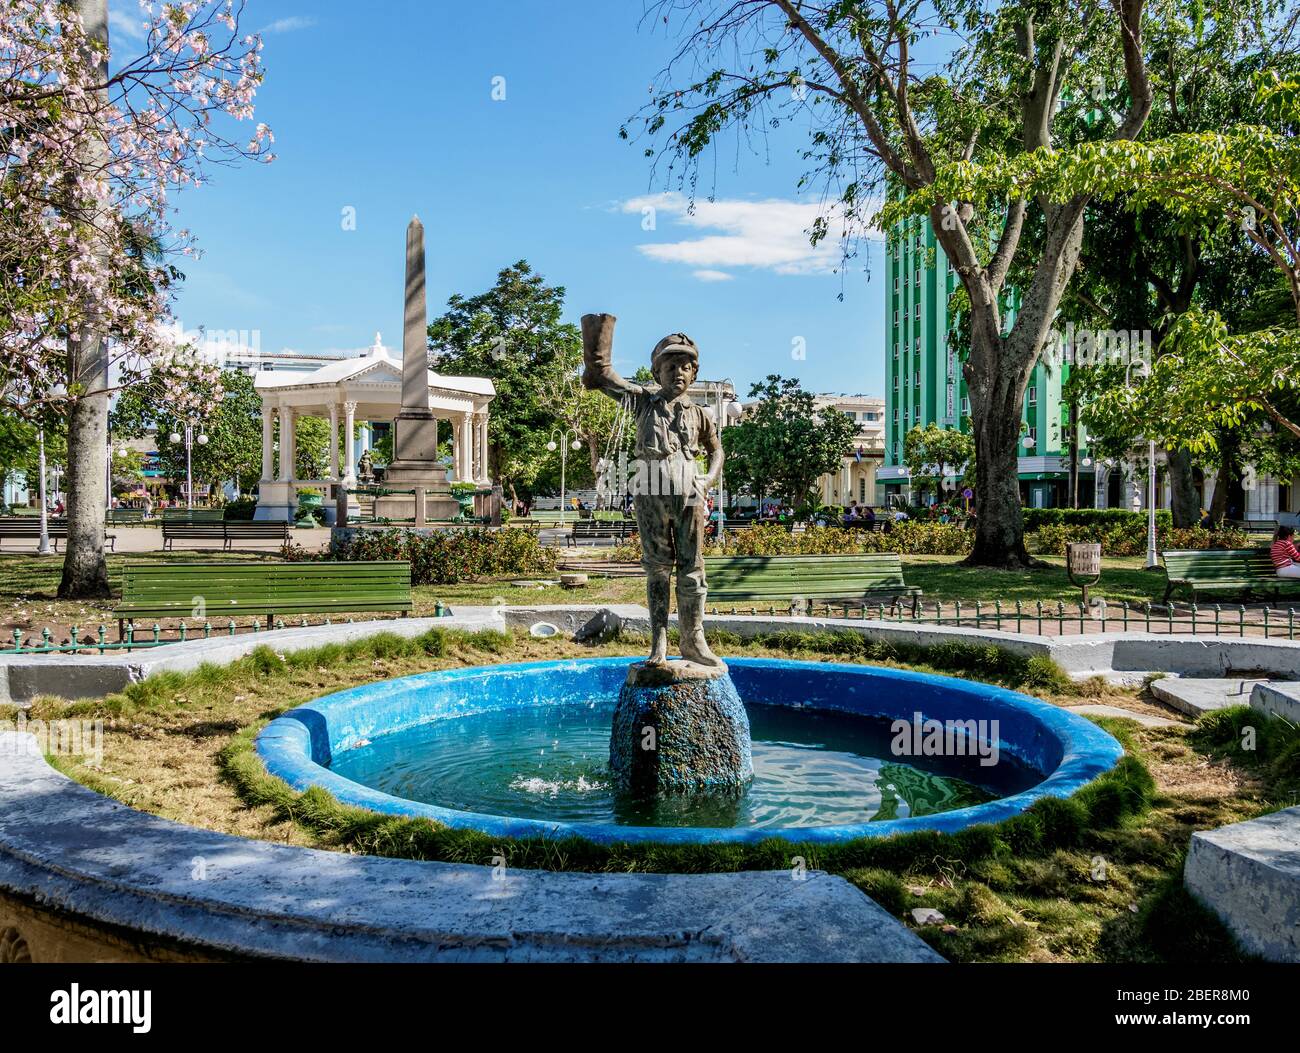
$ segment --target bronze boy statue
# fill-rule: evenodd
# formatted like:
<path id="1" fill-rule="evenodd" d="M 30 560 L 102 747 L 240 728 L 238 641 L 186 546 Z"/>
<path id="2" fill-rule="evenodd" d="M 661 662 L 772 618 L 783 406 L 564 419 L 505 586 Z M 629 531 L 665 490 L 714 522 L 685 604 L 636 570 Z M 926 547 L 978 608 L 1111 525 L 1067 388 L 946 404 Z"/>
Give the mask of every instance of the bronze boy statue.
<path id="1" fill-rule="evenodd" d="M 659 387 L 645 386 L 625 380 L 611 366 L 614 315 L 603 314 L 582 316 L 584 359 L 583 385 L 626 403 L 636 421 L 635 456 L 640 463 L 635 490 L 635 510 L 647 579 L 647 600 L 653 637 L 647 666 L 667 668 L 670 577 L 675 567 L 681 656 L 701 669 L 680 672 L 713 675 L 725 671 L 724 663 L 709 649 L 702 627 L 707 588 L 702 557 L 708 490 L 721 472 L 724 456 L 713 419 L 703 408 L 691 402 L 686 392 L 698 373 L 698 348 L 684 333 L 674 333 L 658 342 L 651 354 L 651 370 Z M 708 456 L 708 470 L 701 474 L 696 461 L 700 455 Z"/>

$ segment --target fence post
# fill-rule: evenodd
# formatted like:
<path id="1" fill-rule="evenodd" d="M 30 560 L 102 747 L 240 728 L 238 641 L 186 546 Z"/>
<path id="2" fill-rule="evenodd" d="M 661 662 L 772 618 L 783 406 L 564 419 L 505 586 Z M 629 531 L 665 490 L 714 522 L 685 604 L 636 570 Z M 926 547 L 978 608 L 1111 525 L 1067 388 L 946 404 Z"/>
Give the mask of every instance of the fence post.
<path id="1" fill-rule="evenodd" d="M 1245 609 L 1244 604 L 1238 606 L 1239 635 L 1244 637 L 1244 619 Z"/>

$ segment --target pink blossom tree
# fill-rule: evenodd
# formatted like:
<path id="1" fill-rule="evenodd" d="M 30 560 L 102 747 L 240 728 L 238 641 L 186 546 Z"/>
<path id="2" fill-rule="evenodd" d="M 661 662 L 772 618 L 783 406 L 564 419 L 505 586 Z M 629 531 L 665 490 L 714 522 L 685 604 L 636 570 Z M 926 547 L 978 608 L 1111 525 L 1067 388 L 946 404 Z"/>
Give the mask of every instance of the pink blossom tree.
<path id="1" fill-rule="evenodd" d="M 201 185 L 208 167 L 248 159 L 270 161 L 271 130 L 259 123 L 248 136 L 234 134 L 237 122 L 253 120 L 253 97 L 263 78 L 259 36 L 239 33 L 242 0 L 141 4 L 142 52 L 125 60 L 109 50 L 107 0 L 0 0 L 0 411 L 33 421 L 56 411 L 68 417 L 69 534 L 60 597 L 96 597 L 110 594 L 103 550 L 108 400 L 115 389 L 148 380 L 177 395 L 204 386 L 214 390 L 217 368 L 172 345 L 170 321 L 171 286 L 180 276 L 170 260 L 195 252 L 189 231 L 172 229 L 167 218 L 170 195 L 180 187 Z M 207 386 L 188 383 L 197 371 Z"/>

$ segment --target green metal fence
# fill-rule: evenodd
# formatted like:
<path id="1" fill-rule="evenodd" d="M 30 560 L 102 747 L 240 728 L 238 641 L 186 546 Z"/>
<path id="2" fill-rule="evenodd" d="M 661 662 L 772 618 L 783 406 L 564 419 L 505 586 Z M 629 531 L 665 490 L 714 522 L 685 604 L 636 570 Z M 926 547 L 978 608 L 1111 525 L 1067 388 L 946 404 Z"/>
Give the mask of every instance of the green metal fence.
<path id="1" fill-rule="evenodd" d="M 821 602 L 809 604 L 796 599 L 787 605 L 711 607 L 709 614 L 786 616 L 794 613 L 833 618 L 956 627 L 982 628 L 1039 635 L 1102 632 L 1182 633 L 1216 636 L 1261 636 L 1267 639 L 1296 640 L 1297 612 L 1293 606 L 1283 609 L 1268 607 L 1247 609 L 1244 605 L 1203 607 L 1193 604 L 1183 608 L 1175 604 L 1100 604 L 1091 609 L 1082 604 L 1048 603 L 954 602 L 874 604 Z"/>
<path id="2" fill-rule="evenodd" d="M 223 636 L 234 637 L 243 629 L 255 634 L 267 631 L 289 628 L 305 628 L 335 624 L 329 617 L 314 623 L 302 616 L 297 622 L 277 617 L 272 625 L 256 618 L 242 625 L 232 619 L 223 625 L 214 625 L 209 621 L 194 624 L 184 621 L 165 629 L 158 622 L 148 627 L 138 627 L 128 621 L 119 640 L 108 639 L 109 626 L 102 624 L 97 627 L 91 639 L 83 640 L 80 626 L 71 626 L 68 637 L 56 641 L 49 628 L 42 629 L 39 638 L 20 629 L 12 630 L 12 647 L 0 648 L 0 655 L 17 655 L 71 653 L 94 653 L 103 654 L 119 651 L 128 651 Z M 434 607 L 433 617 L 450 616 L 450 609 L 439 600 Z M 350 617 L 337 624 L 354 624 L 356 619 Z"/>

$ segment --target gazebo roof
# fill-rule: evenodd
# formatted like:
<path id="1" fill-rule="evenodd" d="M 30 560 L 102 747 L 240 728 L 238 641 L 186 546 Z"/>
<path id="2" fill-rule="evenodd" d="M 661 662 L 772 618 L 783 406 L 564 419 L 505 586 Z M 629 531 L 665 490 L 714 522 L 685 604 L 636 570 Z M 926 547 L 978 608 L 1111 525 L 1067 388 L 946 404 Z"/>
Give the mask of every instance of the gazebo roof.
<path id="1" fill-rule="evenodd" d="M 254 386 L 257 391 L 329 389 L 350 382 L 363 380 L 367 384 L 391 385 L 400 393 L 402 365 L 380 342 L 377 334 L 375 343 L 364 355 L 329 363 L 309 373 L 260 371 L 255 375 Z M 428 371 L 429 388 L 490 399 L 495 396 L 495 388 L 490 378 L 463 376 L 446 376 Z"/>

